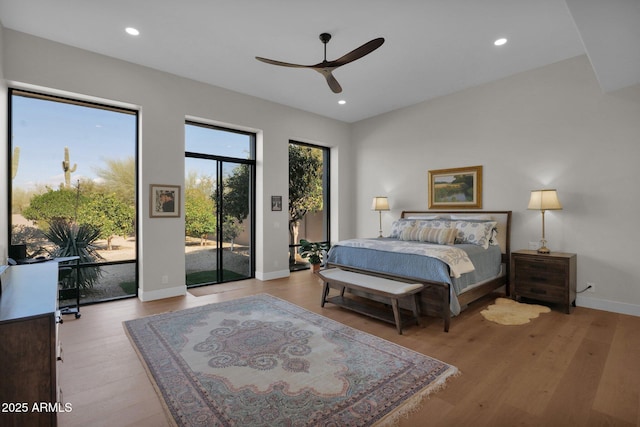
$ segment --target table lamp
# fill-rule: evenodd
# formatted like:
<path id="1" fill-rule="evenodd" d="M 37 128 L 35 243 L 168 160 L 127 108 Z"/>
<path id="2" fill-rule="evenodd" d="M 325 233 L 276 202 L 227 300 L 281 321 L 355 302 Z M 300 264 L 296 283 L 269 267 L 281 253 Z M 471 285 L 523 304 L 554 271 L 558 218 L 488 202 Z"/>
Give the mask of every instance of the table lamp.
<path id="1" fill-rule="evenodd" d="M 381 212 L 390 210 L 387 197 L 382 196 L 378 196 L 373 198 L 372 207 L 371 209 L 379 212 L 379 238 L 383 237 L 382 232 L 382 227 Z"/>
<path id="2" fill-rule="evenodd" d="M 540 210 L 542 215 L 542 233 L 541 246 L 537 251 L 538 253 L 547 254 L 551 251 L 546 247 L 544 214 L 546 210 L 561 210 L 562 206 L 559 201 L 556 189 L 546 189 L 544 190 L 533 190 L 531 193 L 528 209 L 533 210 Z"/>

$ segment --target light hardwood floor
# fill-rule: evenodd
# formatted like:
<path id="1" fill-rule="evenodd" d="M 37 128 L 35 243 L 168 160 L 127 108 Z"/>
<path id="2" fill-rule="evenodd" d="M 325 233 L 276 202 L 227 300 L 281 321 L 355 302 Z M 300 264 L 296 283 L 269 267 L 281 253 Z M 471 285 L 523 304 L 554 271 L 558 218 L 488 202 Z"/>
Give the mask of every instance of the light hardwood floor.
<path id="1" fill-rule="evenodd" d="M 72 412 L 58 414 L 60 426 L 168 426 L 161 403 L 142 365 L 124 332 L 122 321 L 147 315 L 186 308 L 258 293 L 268 293 L 356 328 L 457 366 L 462 374 L 449 380 L 446 387 L 426 400 L 420 410 L 401 422 L 401 426 L 640 426 L 640 318 L 578 307 L 570 316 L 555 309 L 528 324 L 520 326 L 503 326 L 484 320 L 480 313 L 497 295 L 484 298 L 453 319 L 449 333 L 443 333 L 441 320 L 425 317 L 422 328 L 411 326 L 398 336 L 394 326 L 328 304 L 324 309 L 320 307 L 321 282 L 307 271 L 293 273 L 290 278 L 264 282 L 253 280 L 213 286 L 210 291 L 218 293 L 196 297 L 192 295 L 144 303 L 131 299 L 82 307 L 80 320 L 67 315 L 60 330 L 65 362 L 60 364 L 60 383 L 64 392 L 64 401 L 72 404 Z"/>

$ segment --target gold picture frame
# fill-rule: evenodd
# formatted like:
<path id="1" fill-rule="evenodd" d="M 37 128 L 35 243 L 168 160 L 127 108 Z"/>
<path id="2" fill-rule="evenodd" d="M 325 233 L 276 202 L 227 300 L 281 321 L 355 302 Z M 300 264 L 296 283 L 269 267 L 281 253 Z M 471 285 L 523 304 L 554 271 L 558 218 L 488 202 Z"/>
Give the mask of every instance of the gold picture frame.
<path id="1" fill-rule="evenodd" d="M 428 173 L 428 205 L 429 209 L 482 209 L 482 166 L 471 166 L 466 167 L 436 170 L 430 170 Z"/>
<path id="2" fill-rule="evenodd" d="M 181 196 L 180 191 L 180 186 L 172 185 L 151 184 L 150 187 L 149 201 L 150 205 L 150 218 L 175 217 L 180 217 Z"/>

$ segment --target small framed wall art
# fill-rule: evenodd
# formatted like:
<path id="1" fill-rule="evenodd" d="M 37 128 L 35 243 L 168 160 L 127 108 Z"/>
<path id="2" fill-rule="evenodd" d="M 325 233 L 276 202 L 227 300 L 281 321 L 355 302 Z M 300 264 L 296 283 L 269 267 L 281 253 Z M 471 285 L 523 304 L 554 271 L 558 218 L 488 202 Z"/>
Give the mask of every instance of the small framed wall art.
<path id="1" fill-rule="evenodd" d="M 429 170 L 428 175 L 429 201 L 428 205 L 429 209 L 482 209 L 482 166 L 465 167 L 437 170 Z"/>
<path id="2" fill-rule="evenodd" d="M 179 217 L 181 201 L 180 186 L 171 185 L 151 184 L 149 197 L 150 201 L 150 217 L 154 218 L 159 217 Z"/>
<path id="3" fill-rule="evenodd" d="M 271 210 L 274 211 L 282 211 L 282 196 L 271 196 Z"/>

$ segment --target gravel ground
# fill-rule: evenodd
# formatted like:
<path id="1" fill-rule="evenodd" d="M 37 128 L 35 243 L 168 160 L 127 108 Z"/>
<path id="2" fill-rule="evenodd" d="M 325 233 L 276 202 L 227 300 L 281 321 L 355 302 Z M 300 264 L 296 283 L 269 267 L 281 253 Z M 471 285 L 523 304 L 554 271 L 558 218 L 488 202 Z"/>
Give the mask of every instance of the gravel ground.
<path id="1" fill-rule="evenodd" d="M 133 282 L 135 273 L 134 264 L 121 264 L 101 267 L 102 276 L 99 282 L 91 290 L 81 290 L 81 302 L 86 303 L 130 295 L 121 288 L 120 283 L 127 282 Z M 198 271 L 212 270 L 216 268 L 216 256 L 217 248 L 210 246 L 191 245 L 186 247 L 186 261 L 187 273 Z M 106 242 L 98 242 L 100 255 L 107 261 L 131 260 L 135 257 L 135 239 L 113 238 L 111 251 L 106 250 Z M 249 274 L 249 258 L 245 247 L 236 245 L 232 253 L 229 247 L 224 247 L 224 269 L 233 271 L 243 274 Z M 72 303 L 71 301 L 61 301 L 62 306 Z"/>

